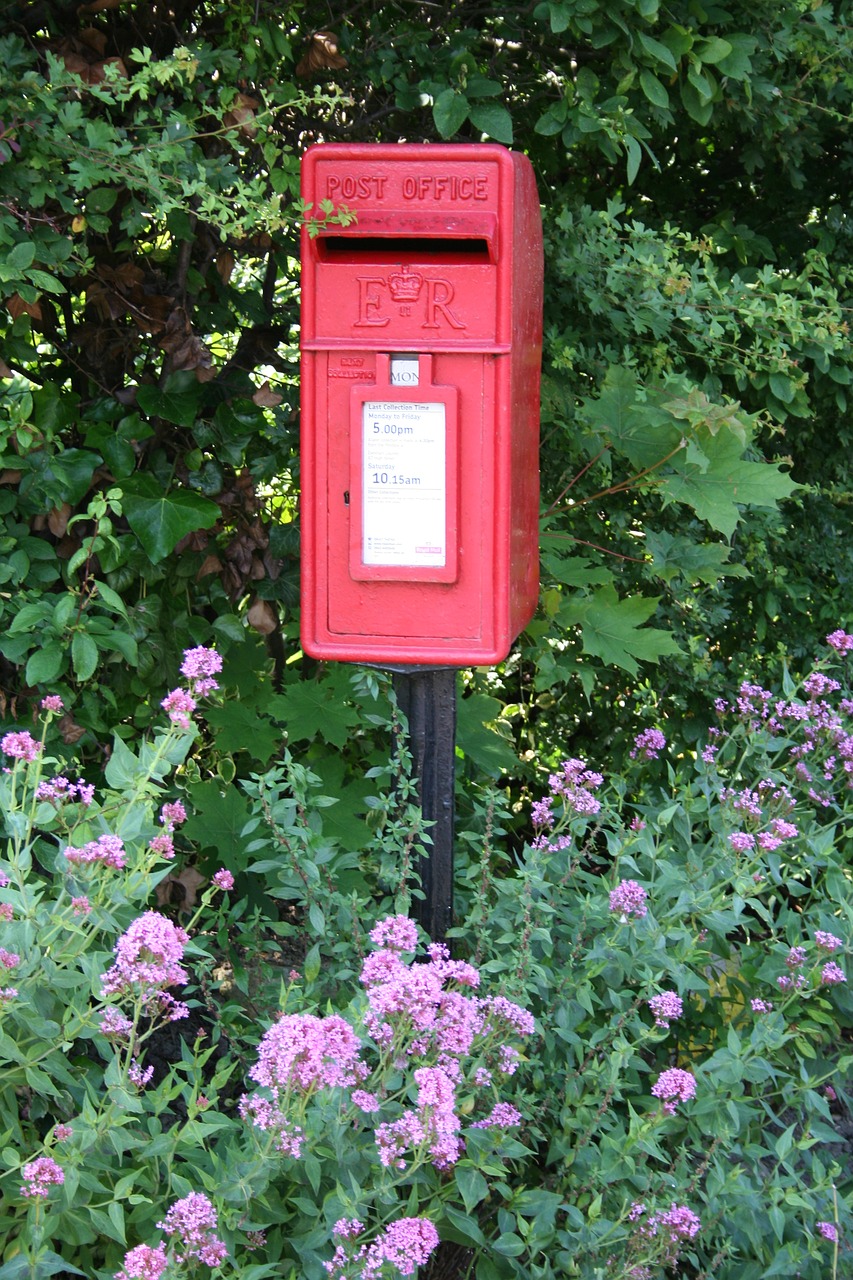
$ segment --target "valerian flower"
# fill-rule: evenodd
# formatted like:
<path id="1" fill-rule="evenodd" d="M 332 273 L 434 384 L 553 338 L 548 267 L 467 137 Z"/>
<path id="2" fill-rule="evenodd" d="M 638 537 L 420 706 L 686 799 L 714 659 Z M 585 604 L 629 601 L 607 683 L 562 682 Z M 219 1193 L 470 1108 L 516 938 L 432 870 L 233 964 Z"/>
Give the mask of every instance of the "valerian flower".
<path id="1" fill-rule="evenodd" d="M 50 1185 L 60 1185 L 64 1183 L 65 1177 L 63 1170 L 51 1157 L 42 1156 L 24 1165 L 21 1171 L 24 1183 L 20 1190 L 22 1197 L 44 1198 L 48 1197 Z"/>

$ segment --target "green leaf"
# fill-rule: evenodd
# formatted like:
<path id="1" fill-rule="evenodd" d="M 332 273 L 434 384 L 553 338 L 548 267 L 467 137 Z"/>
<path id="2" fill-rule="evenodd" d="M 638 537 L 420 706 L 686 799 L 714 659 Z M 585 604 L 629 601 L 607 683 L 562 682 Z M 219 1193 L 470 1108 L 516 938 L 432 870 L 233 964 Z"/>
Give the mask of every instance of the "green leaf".
<path id="1" fill-rule="evenodd" d="M 442 138 L 449 138 L 454 136 L 469 115 L 469 104 L 466 98 L 455 90 L 448 88 L 437 97 L 433 105 L 433 116 L 436 127 Z"/>
<path id="2" fill-rule="evenodd" d="M 502 704 L 496 699 L 484 694 L 475 694 L 458 701 L 456 743 L 463 754 L 486 772 L 496 776 L 503 770 L 511 770 L 518 761 L 514 746 L 499 734 L 491 725 L 498 721 Z"/>
<path id="3" fill-rule="evenodd" d="M 240 845 L 243 830 L 250 816 L 247 802 L 235 786 L 225 786 L 214 780 L 209 779 L 189 787 L 189 793 L 194 811 L 182 828 L 183 833 L 203 849 L 215 849 L 221 856 L 231 855 Z"/>
<path id="4" fill-rule="evenodd" d="M 506 108 L 497 104 L 490 103 L 471 106 L 469 116 L 472 124 L 478 129 L 497 141 L 506 145 L 511 145 L 513 141 L 513 127 L 511 115 Z"/>
<path id="5" fill-rule="evenodd" d="M 473 75 L 468 78 L 465 88 L 468 97 L 483 97 L 498 96 L 504 93 L 504 87 L 499 81 L 491 80 L 479 75 Z"/>
<path id="6" fill-rule="evenodd" d="M 470 1213 L 488 1194 L 489 1189 L 486 1180 L 478 1170 L 472 1167 L 462 1165 L 455 1168 L 454 1175 L 456 1184 L 462 1196 L 466 1211 Z"/>
<path id="7" fill-rule="evenodd" d="M 623 143 L 626 151 L 627 159 L 627 164 L 626 175 L 628 184 L 632 185 L 638 173 L 642 155 L 641 147 L 635 138 L 627 134 L 623 139 Z"/>
<path id="8" fill-rule="evenodd" d="M 55 640 L 46 647 L 39 649 L 31 655 L 27 662 L 25 673 L 26 684 L 35 685 L 52 682 L 65 667 L 65 655 Z"/>
<path id="9" fill-rule="evenodd" d="M 319 737 L 335 746 L 344 747 L 350 736 L 350 732 L 359 722 L 358 714 L 352 706 L 342 702 L 335 693 L 316 681 L 305 681 L 287 687 L 283 693 L 271 700 L 269 708 L 271 714 L 286 725 L 289 739 L 313 741 Z"/>
<path id="10" fill-rule="evenodd" d="M 699 124 L 703 126 L 707 125 L 711 119 L 713 112 L 713 107 L 711 101 L 703 97 L 692 83 L 686 81 L 681 84 L 681 96 L 682 102 L 689 115 Z"/>
<path id="11" fill-rule="evenodd" d="M 671 51 L 666 45 L 638 30 L 636 35 L 641 48 L 655 61 L 665 66 L 675 74 L 679 68 Z"/>
<path id="12" fill-rule="evenodd" d="M 778 400 L 784 404 L 789 404 L 794 400 L 796 389 L 795 385 L 792 379 L 786 375 L 781 373 L 776 372 L 769 375 L 769 384 L 771 392 Z"/>
<path id="13" fill-rule="evenodd" d="M 89 191 L 86 196 L 86 212 L 107 213 L 112 209 L 116 202 L 119 190 L 115 187 L 100 187 Z"/>
<path id="14" fill-rule="evenodd" d="M 105 771 L 106 780 L 110 788 L 119 791 L 132 789 L 140 771 L 139 759 L 128 747 L 122 738 L 116 733 L 113 738 L 112 750 Z"/>
<path id="15" fill-rule="evenodd" d="M 666 479 L 665 496 L 667 502 L 677 501 L 692 507 L 698 516 L 727 537 L 732 535 L 741 516 L 740 507 L 748 505 L 772 508 L 800 487 L 775 464 L 747 461 L 742 458 L 742 445 L 732 433 L 721 433 L 715 436 L 707 435 L 702 440 L 702 449 L 710 464 L 704 471 L 678 458 L 672 463 L 674 474 Z"/>
<path id="16" fill-rule="evenodd" d="M 15 245 L 6 257 L 5 266 L 14 271 L 20 272 L 31 266 L 35 258 L 35 244 L 31 241 L 23 241 Z"/>
<path id="17" fill-rule="evenodd" d="M 202 396 L 202 387 L 185 391 L 176 391 L 162 390 L 150 384 L 137 387 L 137 403 L 144 413 L 162 418 L 169 422 L 186 427 L 193 426 L 197 418 Z"/>
<path id="18" fill-rule="evenodd" d="M 207 722 L 216 730 L 216 750 L 231 753 L 245 751 L 262 764 L 266 765 L 274 753 L 282 745 L 282 732 L 268 718 L 258 714 L 257 710 L 246 706 L 242 702 L 235 701 L 219 706 L 211 706 L 206 713 Z"/>
<path id="19" fill-rule="evenodd" d="M 694 43 L 693 48 L 701 62 L 710 64 L 721 63 L 733 53 L 733 46 L 726 40 L 717 36 L 699 39 Z"/>
<path id="20" fill-rule="evenodd" d="M 93 675 L 97 667 L 98 659 L 98 649 L 93 639 L 86 632 L 79 630 L 73 633 L 71 648 L 73 670 L 78 680 L 86 681 Z"/>
<path id="21" fill-rule="evenodd" d="M 658 77 L 646 68 L 640 70 L 640 85 L 647 99 L 654 105 L 660 108 L 665 109 L 669 107 L 669 93 Z"/>
<path id="22" fill-rule="evenodd" d="M 657 663 L 660 657 L 682 653 L 672 635 L 657 629 L 642 627 L 658 606 L 658 598 L 633 597 L 619 600 L 614 586 L 609 585 L 596 592 L 592 599 L 567 601 L 560 611 L 560 622 L 567 626 L 580 625 L 584 652 L 636 675 L 641 661 Z"/>
<path id="23" fill-rule="evenodd" d="M 164 495 L 152 476 L 138 476 L 124 483 L 123 510 L 131 528 L 138 538 L 152 563 L 157 563 L 171 553 L 182 538 L 199 529 L 211 527 L 220 516 L 220 508 L 214 503 L 190 491 L 176 490 Z"/>

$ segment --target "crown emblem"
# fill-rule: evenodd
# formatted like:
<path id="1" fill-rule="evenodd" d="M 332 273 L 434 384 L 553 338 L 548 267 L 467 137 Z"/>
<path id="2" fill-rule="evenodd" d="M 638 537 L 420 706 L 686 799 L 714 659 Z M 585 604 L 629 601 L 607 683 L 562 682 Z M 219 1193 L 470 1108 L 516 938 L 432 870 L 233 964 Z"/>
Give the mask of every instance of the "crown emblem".
<path id="1" fill-rule="evenodd" d="M 408 266 L 404 265 L 401 271 L 392 273 L 389 278 L 389 286 L 391 297 L 395 302 L 416 302 L 423 283 L 423 278 L 418 272 L 411 272 Z"/>

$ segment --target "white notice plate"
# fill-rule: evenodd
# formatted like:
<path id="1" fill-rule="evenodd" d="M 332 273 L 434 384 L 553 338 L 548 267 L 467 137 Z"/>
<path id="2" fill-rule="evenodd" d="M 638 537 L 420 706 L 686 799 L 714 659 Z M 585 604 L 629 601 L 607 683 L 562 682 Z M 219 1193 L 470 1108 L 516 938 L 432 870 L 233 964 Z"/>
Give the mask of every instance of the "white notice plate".
<path id="1" fill-rule="evenodd" d="M 444 567 L 447 559 L 446 498 L 446 409 L 444 403 L 364 402 L 362 424 L 363 564 L 377 566 Z"/>

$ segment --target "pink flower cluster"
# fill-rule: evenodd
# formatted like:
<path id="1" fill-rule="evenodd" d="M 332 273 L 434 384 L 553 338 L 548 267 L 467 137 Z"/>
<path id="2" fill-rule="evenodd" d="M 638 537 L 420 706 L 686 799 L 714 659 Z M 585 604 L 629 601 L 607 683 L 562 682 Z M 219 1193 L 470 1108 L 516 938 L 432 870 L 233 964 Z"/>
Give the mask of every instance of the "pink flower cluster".
<path id="1" fill-rule="evenodd" d="M 619 913 L 624 923 L 629 917 L 642 918 L 647 914 L 647 892 L 636 880 L 622 880 L 609 894 L 609 908 L 612 913 Z"/>
<path id="2" fill-rule="evenodd" d="M 33 738 L 29 731 L 15 731 L 6 734 L 0 741 L 0 750 L 8 756 L 28 763 L 36 761 L 42 753 L 42 744 Z"/>
<path id="3" fill-rule="evenodd" d="M 20 1190 L 20 1194 L 24 1197 L 47 1198 L 50 1186 L 63 1184 L 65 1179 L 63 1170 L 51 1157 L 42 1156 L 24 1165 L 21 1171 L 24 1183 Z"/>
<path id="4" fill-rule="evenodd" d="M 145 1245 L 139 1245 L 129 1251 L 125 1256 L 123 1269 L 116 1273 L 115 1280 L 159 1280 L 168 1265 L 168 1258 L 162 1246 L 152 1247 Z"/>
<path id="5" fill-rule="evenodd" d="M 416 1103 L 401 1112 L 377 1125 L 375 1137 L 382 1164 L 403 1169 L 410 1149 L 443 1170 L 458 1161 L 462 1150 L 456 1098 L 467 1072 L 475 1088 L 494 1087 L 496 1078 L 516 1071 L 520 1055 L 511 1040 L 533 1033 L 535 1023 L 529 1012 L 503 997 L 480 997 L 462 992 L 477 990 L 481 975 L 469 963 L 452 960 L 444 944 L 430 944 L 427 963 L 414 963 L 411 954 L 417 944 L 417 926 L 406 917 L 394 916 L 381 921 L 369 935 L 377 949 L 364 960 L 361 979 L 367 989 L 368 1006 L 362 1024 L 380 1052 L 380 1071 L 413 1065 Z M 370 1074 L 354 1030 L 342 1017 L 285 1015 L 264 1035 L 250 1077 L 266 1091 L 242 1098 L 240 1114 L 259 1128 L 273 1134 L 279 1151 L 299 1158 L 304 1140 L 298 1121 L 310 1096 L 317 1090 L 344 1086 L 351 1089 L 350 1101 L 365 1117 L 382 1111 L 384 1086 L 362 1087 Z M 480 1127 L 494 1128 L 519 1121 L 518 1111 L 497 1105 Z"/>
<path id="6" fill-rule="evenodd" d="M 120 870 L 126 866 L 125 849 L 121 840 L 117 835 L 103 834 L 94 841 L 89 842 L 81 849 L 67 847 L 64 851 L 64 856 L 69 864 L 76 866 L 97 864 Z"/>
<path id="7" fill-rule="evenodd" d="M 204 1194 L 191 1193 L 171 1206 L 164 1220 L 157 1224 L 159 1228 L 176 1238 L 177 1250 L 174 1257 L 179 1264 L 196 1259 L 211 1268 L 220 1265 L 227 1253 L 225 1244 L 216 1234 L 218 1226 L 216 1212 L 212 1203 Z"/>
<path id="8" fill-rule="evenodd" d="M 413 1072 L 418 1089 L 416 1110 L 406 1110 L 396 1122 L 379 1125 L 376 1131 L 376 1140 L 382 1164 L 387 1167 L 406 1168 L 406 1163 L 402 1156 L 409 1148 L 426 1150 L 433 1165 L 444 1170 L 457 1162 L 462 1150 L 458 1136 L 460 1122 L 455 1112 L 455 1088 L 453 1082 L 443 1069 L 424 1067 Z"/>
<path id="9" fill-rule="evenodd" d="M 414 1217 L 400 1219 L 392 1223 L 369 1245 L 362 1245 L 356 1250 L 349 1242 L 355 1240 L 364 1229 L 360 1221 L 343 1219 L 336 1223 L 334 1233 L 343 1243 L 338 1245 L 331 1261 L 323 1265 L 333 1279 L 346 1275 L 353 1275 L 353 1263 L 362 1264 L 355 1273 L 359 1280 L 373 1280 L 386 1268 L 401 1276 L 413 1275 L 417 1267 L 424 1265 L 439 1243 L 439 1235 L 434 1225 L 426 1218 Z"/>
<path id="10" fill-rule="evenodd" d="M 95 790 L 94 785 L 83 783 L 73 783 L 66 777 L 58 774 L 55 778 L 41 781 L 36 788 L 36 800 L 46 800 L 57 806 L 63 803 L 68 803 L 78 800 L 87 808 L 92 802 Z"/>
<path id="11" fill-rule="evenodd" d="M 272 1100 L 259 1095 L 242 1097 L 239 1113 L 259 1129 L 275 1134 L 277 1150 L 296 1159 L 301 1155 L 302 1130 L 288 1115 L 294 1095 L 304 1100 L 315 1091 L 358 1083 L 366 1077 L 368 1069 L 361 1059 L 358 1040 L 351 1026 L 339 1015 L 320 1017 L 305 1014 L 284 1016 L 266 1032 L 260 1043 L 258 1061 L 249 1072 L 251 1078 L 270 1092 Z"/>
<path id="12" fill-rule="evenodd" d="M 215 650 L 200 646 L 184 651 L 181 673 L 187 681 L 189 688 L 178 688 L 171 691 L 163 700 L 161 705 L 173 723 L 186 730 L 190 727 L 192 715 L 196 708 L 198 698 L 206 696 L 219 687 L 215 677 L 222 670 L 222 658 Z"/>
<path id="13" fill-rule="evenodd" d="M 185 651 L 180 671 L 187 680 L 192 691 L 197 696 L 206 696 L 220 687 L 214 677 L 222 671 L 222 657 L 214 650 L 200 646 Z"/>
<path id="14" fill-rule="evenodd" d="M 104 996 L 153 995 L 171 986 L 184 986 L 187 981 L 187 974 L 180 963 L 188 936 L 184 930 L 176 926 L 166 917 L 154 911 L 148 911 L 136 920 L 117 941 L 115 948 L 116 962 L 105 974 L 103 982 Z"/>
<path id="15" fill-rule="evenodd" d="M 595 815 L 601 809 L 601 803 L 594 794 L 603 781 L 602 775 L 587 768 L 586 762 L 578 757 L 561 762 L 560 772 L 549 776 L 549 794 L 531 805 L 531 817 L 534 827 L 550 829 L 556 820 L 554 808 L 555 801 L 561 800 L 565 813 L 583 816 Z"/>
<path id="16" fill-rule="evenodd" d="M 653 1096 L 664 1101 L 664 1111 L 670 1114 L 675 1114 L 679 1102 L 687 1102 L 696 1095 L 696 1080 L 691 1072 L 678 1068 L 670 1068 L 661 1073 L 651 1090 Z"/>

